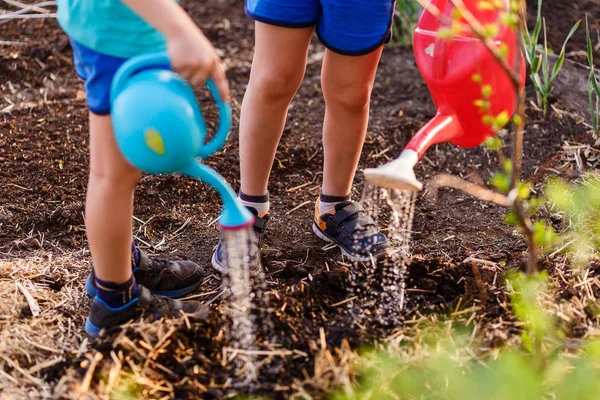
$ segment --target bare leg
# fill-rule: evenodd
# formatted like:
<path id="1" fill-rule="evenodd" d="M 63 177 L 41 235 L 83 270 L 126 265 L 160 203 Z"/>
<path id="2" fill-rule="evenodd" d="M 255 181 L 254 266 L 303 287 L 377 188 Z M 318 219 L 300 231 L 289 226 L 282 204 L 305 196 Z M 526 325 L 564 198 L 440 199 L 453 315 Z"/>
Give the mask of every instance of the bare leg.
<path id="1" fill-rule="evenodd" d="M 326 107 L 323 135 L 324 149 L 324 170 L 322 191 L 328 195 L 335 196 L 344 196 L 349 195 L 367 130 L 369 112 L 370 98 L 377 67 L 382 51 L 382 47 L 364 56 L 344 56 L 328 50 L 325 55 L 322 72 L 322 84 Z"/>
<path id="2" fill-rule="evenodd" d="M 131 276 L 131 255 L 133 200 L 135 187 L 140 177 L 140 171 L 131 166 L 123 157 L 118 148 L 114 136 L 110 116 L 100 116 L 90 113 L 90 171 L 86 202 L 86 228 L 96 276 L 102 280 L 117 283 L 126 282 Z"/>
<path id="3" fill-rule="evenodd" d="M 314 28 L 283 28 L 256 22 L 255 45 L 255 53 L 248 87 L 243 101 L 240 120 L 240 151 L 241 173 L 241 189 L 245 194 L 259 196 L 267 193 L 269 177 L 278 144 L 282 134 L 290 103 L 298 89 L 305 72 L 307 52 Z"/>

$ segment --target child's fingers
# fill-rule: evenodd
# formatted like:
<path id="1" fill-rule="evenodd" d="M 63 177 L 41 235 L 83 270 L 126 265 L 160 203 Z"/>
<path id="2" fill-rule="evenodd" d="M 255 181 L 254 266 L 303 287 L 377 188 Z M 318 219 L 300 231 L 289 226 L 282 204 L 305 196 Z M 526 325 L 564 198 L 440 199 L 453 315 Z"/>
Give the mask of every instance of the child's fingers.
<path id="1" fill-rule="evenodd" d="M 203 69 L 196 69 L 190 74 L 190 78 L 188 80 L 192 86 L 196 87 L 200 87 L 204 85 L 208 76 L 207 72 Z"/>
<path id="2" fill-rule="evenodd" d="M 230 102 L 230 91 L 228 83 L 225 72 L 220 62 L 218 62 L 213 69 L 211 76 L 219 92 L 222 101 L 226 102 Z"/>

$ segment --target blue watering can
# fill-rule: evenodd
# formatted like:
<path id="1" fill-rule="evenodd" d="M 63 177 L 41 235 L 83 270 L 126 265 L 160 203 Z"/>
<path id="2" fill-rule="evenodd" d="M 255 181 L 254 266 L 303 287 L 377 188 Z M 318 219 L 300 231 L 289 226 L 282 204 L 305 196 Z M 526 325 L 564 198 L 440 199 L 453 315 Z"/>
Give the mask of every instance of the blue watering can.
<path id="1" fill-rule="evenodd" d="M 197 160 L 199 158 L 207 158 L 224 146 L 231 126 L 231 109 L 229 104 L 222 101 L 212 80 L 207 80 L 207 85 L 217 105 L 219 114 L 219 126 L 213 139 L 208 143 L 204 143 L 206 135 L 206 127 L 203 116 L 192 89 L 187 82 L 171 70 L 170 61 L 166 53 L 154 53 L 133 58 L 124 63 L 117 72 L 111 86 L 111 96 L 112 120 L 117 143 L 125 158 L 134 166 L 144 171 L 156 174 L 179 173 L 197 178 L 214 188 L 222 198 L 223 210 L 218 223 L 224 229 L 240 229 L 253 224 L 254 216 L 239 203 L 233 190 L 217 172 Z"/>

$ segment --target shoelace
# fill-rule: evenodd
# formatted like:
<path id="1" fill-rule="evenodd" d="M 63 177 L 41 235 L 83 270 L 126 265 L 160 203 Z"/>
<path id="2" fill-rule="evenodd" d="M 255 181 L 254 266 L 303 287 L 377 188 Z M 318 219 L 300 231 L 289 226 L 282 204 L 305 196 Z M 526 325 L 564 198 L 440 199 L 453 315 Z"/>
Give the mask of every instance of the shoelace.
<path id="1" fill-rule="evenodd" d="M 168 268 L 170 262 L 168 260 L 164 259 L 160 259 L 150 258 L 149 261 L 148 269 L 153 272 L 157 273 Z"/>

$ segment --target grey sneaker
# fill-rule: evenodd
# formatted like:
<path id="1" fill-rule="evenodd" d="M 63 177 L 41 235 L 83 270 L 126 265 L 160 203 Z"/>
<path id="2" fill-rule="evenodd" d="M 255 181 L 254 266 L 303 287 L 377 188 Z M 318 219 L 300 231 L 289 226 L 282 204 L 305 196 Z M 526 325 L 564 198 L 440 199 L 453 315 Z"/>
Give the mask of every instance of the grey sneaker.
<path id="1" fill-rule="evenodd" d="M 259 216 L 257 210 L 251 207 L 246 207 L 252 212 L 255 217 L 249 245 L 250 253 L 247 255 L 248 259 L 248 269 L 251 274 L 258 274 L 262 269 L 260 257 L 260 250 L 265 233 L 265 229 L 270 217 L 268 213 Z M 218 271 L 222 273 L 229 273 L 229 267 L 225 261 L 226 257 L 225 247 L 224 232 L 221 232 L 218 245 L 212 257 L 212 266 Z"/>

